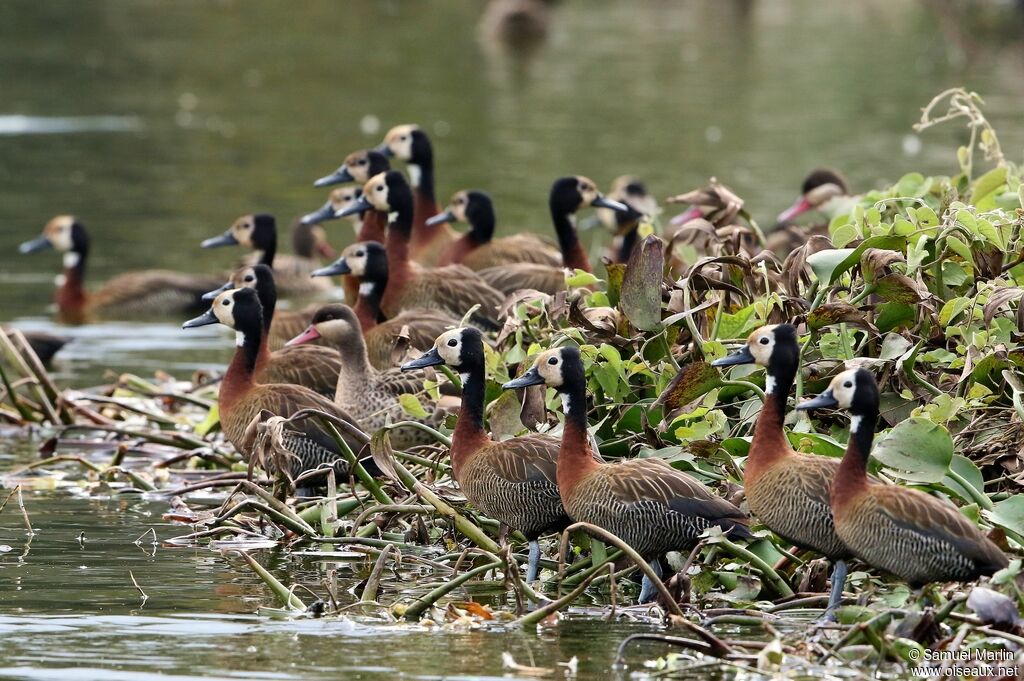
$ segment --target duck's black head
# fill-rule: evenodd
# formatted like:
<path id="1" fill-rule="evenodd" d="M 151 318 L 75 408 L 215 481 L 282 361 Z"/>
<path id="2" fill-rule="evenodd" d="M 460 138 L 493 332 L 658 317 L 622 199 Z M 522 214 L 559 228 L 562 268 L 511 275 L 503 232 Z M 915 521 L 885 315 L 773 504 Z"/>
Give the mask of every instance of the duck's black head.
<path id="1" fill-rule="evenodd" d="M 74 262 L 65 262 L 69 266 L 75 266 L 89 250 L 89 236 L 83 224 L 77 217 L 70 215 L 61 215 L 53 218 L 46 224 L 41 235 L 35 239 L 22 243 L 19 247 L 19 252 L 23 254 L 52 249 L 62 253 L 75 255 Z"/>
<path id="2" fill-rule="evenodd" d="M 465 381 L 467 376 L 484 372 L 485 358 L 482 336 L 478 329 L 471 327 L 465 327 L 450 330 L 443 333 L 436 339 L 433 347 L 421 356 L 402 365 L 402 370 L 406 371 L 444 364 L 457 370 Z M 474 388 L 482 391 L 483 386 L 479 385 Z M 483 400 L 481 391 L 479 399 Z"/>
<path id="3" fill-rule="evenodd" d="M 810 172 L 804 180 L 801 189 L 801 194 L 806 195 L 820 187 L 827 185 L 834 185 L 840 189 L 843 194 L 848 194 L 848 189 L 846 181 L 838 171 L 826 168 L 819 168 Z"/>
<path id="4" fill-rule="evenodd" d="M 712 362 L 712 366 L 721 367 L 753 363 L 766 368 L 769 377 L 787 376 L 792 377 L 798 369 L 800 352 L 796 328 L 790 324 L 766 325 L 756 330 L 749 336 L 746 344 L 736 352 Z M 766 392 L 771 393 L 775 386 L 769 382 L 766 386 Z"/>
<path id="5" fill-rule="evenodd" d="M 549 207 L 553 215 L 565 215 L 575 213 L 583 207 L 590 206 L 609 208 L 618 212 L 624 212 L 629 209 L 625 204 L 605 198 L 598 190 L 594 182 L 588 178 L 581 176 L 567 176 L 556 179 L 552 185 L 549 196 Z"/>

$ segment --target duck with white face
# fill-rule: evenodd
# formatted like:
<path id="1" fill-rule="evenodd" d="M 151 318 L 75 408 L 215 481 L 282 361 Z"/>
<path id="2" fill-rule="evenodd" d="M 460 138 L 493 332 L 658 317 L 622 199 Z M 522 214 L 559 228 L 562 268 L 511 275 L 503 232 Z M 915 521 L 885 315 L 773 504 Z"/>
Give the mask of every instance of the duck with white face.
<path id="1" fill-rule="evenodd" d="M 422 356 L 403 365 L 403 371 L 445 364 L 458 372 L 462 378 L 462 400 L 452 439 L 451 456 L 453 475 L 468 500 L 487 515 L 524 534 L 529 542 L 528 582 L 536 581 L 539 573 L 540 548 L 538 538 L 542 534 L 563 529 L 570 521 L 562 505 L 556 483 L 556 464 L 560 440 L 547 434 L 530 434 L 499 441 L 492 440 L 484 427 L 486 375 L 485 351 L 481 332 L 472 328 L 458 328 L 441 334 L 431 349 Z"/>
<path id="2" fill-rule="evenodd" d="M 158 316 L 198 310 L 206 306 L 202 300 L 203 293 L 219 283 L 217 277 L 193 275 L 167 270 L 148 270 L 124 273 L 113 278 L 97 289 L 88 293 L 84 287 L 85 271 L 91 248 L 90 237 L 82 221 L 71 215 L 58 215 L 45 224 L 42 235 L 20 245 L 19 253 L 28 254 L 52 249 L 62 254 L 64 271 L 58 278 L 55 299 L 59 318 L 65 323 L 80 324 L 97 317 L 117 319 Z"/>
<path id="3" fill-rule="evenodd" d="M 278 291 L 283 295 L 309 296 L 327 293 L 332 287 L 329 281 L 311 279 L 310 272 L 320 265 L 316 257 L 323 254 L 333 258 L 333 251 L 326 239 L 326 232 L 318 225 L 297 221 L 293 228 L 293 242 L 297 249 L 296 255 L 278 254 L 278 233 L 274 216 L 261 213 L 243 215 L 236 219 L 228 230 L 220 235 L 206 239 L 199 245 L 203 248 L 216 248 L 228 246 L 240 246 L 251 249 L 253 253 L 251 258 L 243 260 L 242 265 L 265 264 L 273 270 Z"/>
<path id="4" fill-rule="evenodd" d="M 441 263 L 441 259 L 459 235 L 447 222 L 427 224 L 427 220 L 440 212 L 436 197 L 433 146 L 425 131 L 415 124 L 397 125 L 389 130 L 376 150 L 386 156 L 399 159 L 406 164 L 414 202 L 410 243 L 410 252 L 413 259 L 423 265 L 435 266 Z"/>
<path id="5" fill-rule="evenodd" d="M 657 574 L 661 577 L 660 556 L 669 551 L 692 549 L 706 529 L 716 526 L 734 537 L 749 538 L 748 519 L 739 508 L 714 493 L 699 481 L 658 458 L 629 459 L 603 465 L 597 461 L 588 436 L 587 403 L 587 381 L 579 347 L 564 347 L 545 351 L 538 355 L 532 367 L 520 377 L 504 384 L 503 388 L 512 389 L 542 384 L 555 389 L 561 398 L 565 419 L 558 458 L 556 478 L 564 509 L 575 521 L 589 523 L 614 534 L 651 563 Z M 645 578 L 640 599 L 645 603 L 655 595 L 653 584 Z"/>
<path id="6" fill-rule="evenodd" d="M 799 410 L 840 409 L 850 413 L 850 438 L 831 490 L 831 506 L 837 533 L 855 555 L 874 567 L 894 574 L 918 590 L 933 582 L 970 581 L 1004 568 L 1009 564 L 1006 555 L 951 503 L 918 491 L 895 485 L 871 484 L 866 472 L 879 414 L 879 387 L 873 375 L 864 368 L 845 370 L 833 379 L 828 389 L 816 397 L 797 405 Z"/>
<path id="7" fill-rule="evenodd" d="M 445 211 L 427 220 L 427 225 L 461 222 L 470 226 L 470 230 L 455 241 L 441 259 L 441 265 L 461 264 L 475 271 L 507 264 L 525 262 L 554 266 L 561 265 L 561 255 L 552 243 L 546 242 L 535 234 L 524 232 L 508 237 L 494 238 L 496 227 L 496 215 L 493 202 L 489 194 L 480 190 L 462 190 L 453 195 Z"/>
<path id="8" fill-rule="evenodd" d="M 390 169 L 389 156 L 375 149 L 354 151 L 346 157 L 343 163 L 337 170 L 330 174 L 320 178 L 314 182 L 314 187 L 322 187 L 345 183 L 354 183 L 363 184 L 373 176 Z"/>
<path id="9" fill-rule="evenodd" d="M 460 317 L 477 305 L 481 306 L 471 314 L 472 324 L 497 329 L 497 309 L 505 297 L 468 268 L 455 265 L 436 268 L 422 266 L 410 259 L 413 207 L 412 190 L 404 177 L 398 170 L 377 175 L 364 185 L 362 196 L 356 204 L 343 213 L 371 209 L 387 215 L 388 227 L 386 247 L 388 273 L 389 279 L 379 306 L 386 316 L 391 317 L 411 308 L 428 308 L 440 310 L 453 316 Z"/>
<path id="10" fill-rule="evenodd" d="M 558 241 L 562 259 L 560 266 L 555 266 L 533 263 L 517 263 L 495 266 L 480 270 L 479 275 L 493 287 L 509 296 L 519 290 L 528 289 L 551 295 L 566 289 L 566 270 L 592 271 L 589 258 L 579 239 L 575 222 L 577 212 L 585 207 L 606 208 L 618 212 L 629 212 L 629 207 L 620 202 L 606 198 L 601 194 L 592 180 L 583 176 L 567 176 L 554 180 L 549 195 L 549 210 Z"/>
<path id="11" fill-rule="evenodd" d="M 317 210 L 304 215 L 299 219 L 303 224 L 312 225 L 340 219 L 336 216 L 357 201 L 362 191 L 360 187 L 352 186 L 347 186 L 334 189 L 329 194 L 325 203 Z M 347 214 L 345 219 L 352 224 L 355 232 L 357 233 L 362 220 L 362 213 Z"/>

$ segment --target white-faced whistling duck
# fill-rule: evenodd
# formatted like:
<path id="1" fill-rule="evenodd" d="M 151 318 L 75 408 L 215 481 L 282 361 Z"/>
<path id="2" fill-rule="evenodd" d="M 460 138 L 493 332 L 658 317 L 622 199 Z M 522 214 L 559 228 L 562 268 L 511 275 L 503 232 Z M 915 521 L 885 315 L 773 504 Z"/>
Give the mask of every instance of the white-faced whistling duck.
<path id="1" fill-rule="evenodd" d="M 557 483 L 565 510 L 574 520 L 595 525 L 615 534 L 644 558 L 652 561 L 652 567 L 661 577 L 660 556 L 669 551 L 692 548 L 707 528 L 717 526 L 734 537 L 749 538 L 748 520 L 740 509 L 715 494 L 699 481 L 658 458 L 627 459 L 616 463 L 600 464 L 595 460 L 588 435 L 586 394 L 587 384 L 579 348 L 568 346 L 542 352 L 524 375 L 505 384 L 506 389 L 544 384 L 558 390 L 566 416 L 557 464 Z M 648 601 L 654 594 L 653 586 L 645 579 L 640 602 Z"/>
<path id="2" fill-rule="evenodd" d="M 412 192 L 403 175 L 397 171 L 389 171 L 373 177 L 363 188 L 363 194 L 355 204 L 341 214 L 352 213 L 369 208 L 386 213 L 389 220 L 386 247 L 388 270 L 388 282 L 381 300 L 381 308 L 386 316 L 393 317 L 403 310 L 414 308 L 427 308 L 438 309 L 459 318 L 475 305 L 481 305 L 471 317 L 474 324 L 497 329 L 497 309 L 505 299 L 504 295 L 490 286 L 476 273 L 461 265 L 451 265 L 441 268 L 426 267 L 412 261 L 409 256 L 410 235 L 412 226 L 413 204 Z"/>
<path id="3" fill-rule="evenodd" d="M 625 204 L 608 199 L 601 195 L 592 181 L 582 176 L 570 176 L 557 179 L 552 186 L 549 197 L 549 208 L 562 256 L 561 266 L 554 266 L 530 263 L 518 263 L 502 265 L 481 270 L 479 275 L 493 287 L 507 295 L 522 289 L 532 289 L 551 295 L 565 288 L 565 269 L 591 271 L 589 259 L 579 239 L 573 219 L 577 211 L 586 206 L 602 207 L 624 212 L 629 210 Z"/>
<path id="4" fill-rule="evenodd" d="M 411 376 L 397 368 L 379 370 L 371 365 L 358 319 L 351 308 L 343 304 L 332 304 L 318 308 L 308 328 L 289 342 L 290 348 L 312 340 L 323 339 L 342 356 L 334 396 L 335 403 L 352 415 L 370 432 L 374 432 L 388 423 L 414 419 L 406 414 L 398 399 L 403 394 L 416 395 L 428 416 L 419 420 L 436 427 L 458 403 L 457 399 L 442 397 L 440 402 L 432 400 L 423 390 L 424 377 L 421 372 Z M 433 437 L 420 429 L 400 428 L 391 431 L 391 444 L 401 449 L 433 442 Z"/>
<path id="5" fill-rule="evenodd" d="M 302 221 L 317 222 L 336 219 L 341 215 L 353 221 L 356 231 L 356 241 L 383 241 L 386 236 L 386 217 L 377 211 L 367 210 L 348 214 L 346 210 L 357 202 L 362 193 L 362 187 L 348 186 L 332 190 L 326 203 L 319 210 L 303 216 Z M 345 293 L 344 300 L 352 306 L 357 302 L 359 282 L 351 275 L 341 275 L 341 285 Z M 363 238 L 367 234 L 375 234 L 379 236 Z M 322 276 L 312 272 L 310 276 Z M 375 156 L 382 156 L 374 151 Z"/>
<path id="6" fill-rule="evenodd" d="M 990 575 L 1008 565 L 1008 560 L 1001 550 L 952 504 L 919 491 L 895 485 L 871 484 L 866 471 L 879 412 L 879 389 L 874 376 L 863 368 L 844 371 L 834 378 L 827 390 L 815 398 L 798 405 L 797 409 L 836 408 L 847 410 L 851 416 L 849 441 L 831 489 L 831 503 L 837 533 L 857 557 L 875 567 L 894 574 L 916 589 L 934 582 L 971 581 L 982 575 Z"/>
<path id="7" fill-rule="evenodd" d="M 498 239 L 493 238 L 496 222 L 495 210 L 490 196 L 484 192 L 476 190 L 463 190 L 454 195 L 445 211 L 428 219 L 427 226 L 444 222 L 451 223 L 458 221 L 470 224 L 470 231 L 458 238 L 443 256 L 440 265 L 461 264 L 475 271 L 510 263 L 528 262 L 560 267 L 561 255 L 555 246 L 536 235 L 528 232 Z"/>
<path id="8" fill-rule="evenodd" d="M 82 222 L 74 216 L 62 215 L 49 220 L 39 238 L 20 244 L 19 251 L 24 254 L 53 249 L 63 254 L 63 278 L 59 282 L 55 297 L 59 318 L 66 323 L 82 323 L 94 316 L 122 318 L 143 315 L 180 313 L 199 310 L 206 306 L 201 295 L 220 283 L 217 278 L 162 270 L 148 270 L 125 273 L 114 277 L 97 290 L 86 292 L 84 286 L 86 264 L 90 249 L 90 238 Z"/>
<path id="9" fill-rule="evenodd" d="M 790 207 L 778 215 L 777 220 L 781 224 L 790 221 L 802 214 L 811 211 L 822 211 L 831 217 L 832 205 L 850 194 L 844 178 L 835 170 L 822 168 L 813 170 L 805 179 L 801 188 L 801 194 Z"/>
<path id="10" fill-rule="evenodd" d="M 413 189 L 414 204 L 409 251 L 411 259 L 426 266 L 435 266 L 439 264 L 443 255 L 460 235 L 446 223 L 427 225 L 427 220 L 439 212 L 435 191 L 434 161 L 432 145 L 426 133 L 416 125 L 400 125 L 390 129 L 376 150 L 390 157 L 395 157 L 406 163 L 411 185 Z"/>
<path id="11" fill-rule="evenodd" d="M 758 416 L 744 469 L 744 491 L 751 513 L 776 534 L 799 547 L 816 551 L 834 562 L 831 597 L 824 615 L 824 620 L 833 620 L 835 609 L 841 602 L 847 571 L 846 560 L 853 555 L 837 534 L 830 509 L 830 489 L 839 466 L 838 460 L 830 457 L 798 453 L 792 447 L 783 430 L 788 395 L 799 369 L 799 346 L 796 329 L 790 323 L 762 327 L 753 332 L 741 349 L 711 364 L 718 367 L 754 363 L 765 368 L 765 401 Z"/>
<path id="12" fill-rule="evenodd" d="M 395 353 L 401 349 L 396 345 L 400 339 L 406 339 L 410 348 L 422 352 L 432 347 L 435 339 L 448 328 L 458 325 L 460 319 L 442 310 L 426 308 L 416 308 L 408 309 L 389 319 L 384 316 L 380 306 L 388 281 L 388 260 L 384 246 L 376 242 L 359 242 L 346 247 L 336 262 L 315 272 L 313 276 L 336 276 L 350 277 L 358 283 L 358 290 L 354 312 L 360 324 L 371 365 L 381 370 L 395 366 Z"/>
<path id="13" fill-rule="evenodd" d="M 598 209 L 598 215 L 602 223 L 615 234 L 610 255 L 613 262 L 626 264 L 636 244 L 640 241 L 638 229 L 643 219 L 654 217 L 659 211 L 656 200 L 648 193 L 644 183 L 633 175 L 625 175 L 616 178 L 606 198 L 623 203 L 629 210 L 621 211 Z"/>
<path id="14" fill-rule="evenodd" d="M 322 187 L 342 183 L 356 183 L 360 186 L 353 190 L 361 194 L 361 187 L 371 178 L 390 169 L 390 163 L 385 155 L 375 150 L 361 150 L 349 154 L 342 165 L 333 173 L 317 180 L 313 186 Z M 373 241 L 384 242 L 386 237 L 387 216 L 376 211 L 369 210 L 362 213 L 355 241 Z M 327 203 L 318 211 L 306 215 L 303 219 L 318 222 L 334 218 L 336 214 L 344 210 L 358 195 L 350 198 L 346 195 L 335 195 L 343 190 L 339 189 L 332 193 Z M 327 215 L 333 206 L 334 213 Z"/>
<path id="15" fill-rule="evenodd" d="M 496 442 L 490 439 L 484 425 L 484 411 L 486 380 L 484 347 L 480 331 L 470 327 L 448 331 L 438 337 L 433 347 L 422 356 L 403 365 L 403 370 L 446 364 L 461 374 L 463 385 L 462 402 L 452 439 L 451 456 L 454 477 L 468 500 L 485 514 L 524 534 L 529 541 L 528 582 L 536 581 L 539 569 L 540 547 L 537 538 L 543 533 L 562 530 L 571 522 L 564 509 L 558 490 L 556 476 L 559 440 L 547 434 L 530 434 Z"/>
<path id="16" fill-rule="evenodd" d="M 278 290 L 282 295 L 310 295 L 325 292 L 331 288 L 330 281 L 311 279 L 310 272 L 320 265 L 312 259 L 311 254 L 290 256 L 277 254 L 278 236 L 275 217 L 268 214 L 250 214 L 239 217 L 228 230 L 221 235 L 204 240 L 201 244 L 201 248 L 212 248 L 235 245 L 251 248 L 254 252 L 254 262 L 246 262 L 242 264 L 265 264 L 273 269 Z M 305 249 L 308 243 L 313 243 L 313 250 L 325 254 L 329 249 L 323 229 L 318 225 L 303 225 L 299 221 L 295 229 L 310 233 L 297 239 L 301 248 Z"/>
<path id="17" fill-rule="evenodd" d="M 206 313 L 183 324 L 184 329 L 219 323 L 237 330 L 237 349 L 221 383 L 219 394 L 219 411 L 221 427 L 228 440 L 243 453 L 246 445 L 246 433 L 252 421 L 264 411 L 277 416 L 288 417 L 303 409 L 316 409 L 359 426 L 352 417 L 326 397 L 299 385 L 259 383 L 257 379 L 257 366 L 262 348 L 263 322 L 260 303 L 255 289 L 243 288 L 220 293 Z M 342 480 L 348 476 L 348 467 L 336 442 L 311 419 L 289 426 L 284 438 L 284 446 L 295 458 L 289 470 L 292 478 L 325 465 L 331 465 Z M 345 433 L 341 433 L 353 452 L 358 452 L 362 445 Z M 367 458 L 363 463 L 371 474 L 378 475 L 380 470 Z"/>
<path id="18" fill-rule="evenodd" d="M 282 347 L 271 352 L 269 346 L 269 332 L 277 315 L 275 311 L 277 298 L 274 277 L 270 268 L 265 265 L 256 265 L 242 270 L 238 288 L 253 288 L 260 303 L 263 326 L 256 369 L 256 379 L 262 383 L 291 383 L 303 386 L 323 395 L 333 396 L 342 360 L 340 354 L 334 349 L 325 345 L 308 345 L 304 347 Z M 226 285 L 220 289 L 209 292 L 206 297 L 212 301 L 224 290 L 231 289 Z"/>

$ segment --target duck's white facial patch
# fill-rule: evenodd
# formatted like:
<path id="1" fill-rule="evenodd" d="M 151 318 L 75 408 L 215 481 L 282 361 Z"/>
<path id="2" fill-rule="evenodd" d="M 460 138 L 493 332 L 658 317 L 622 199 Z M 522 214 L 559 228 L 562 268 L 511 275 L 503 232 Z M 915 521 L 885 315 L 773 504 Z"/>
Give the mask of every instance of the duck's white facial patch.
<path id="1" fill-rule="evenodd" d="M 862 415 L 852 415 L 850 423 L 850 433 L 853 434 L 857 432 L 862 422 Z"/>
<path id="2" fill-rule="evenodd" d="M 468 372 L 460 372 L 459 375 L 464 386 L 470 381 L 472 374 Z"/>
<path id="3" fill-rule="evenodd" d="M 774 393 L 776 388 L 777 382 L 774 376 L 768 373 L 765 378 L 765 394 L 770 395 Z"/>
<path id="4" fill-rule="evenodd" d="M 245 342 L 245 334 L 241 331 L 236 331 L 236 336 L 235 343 L 237 347 L 242 347 Z"/>
<path id="5" fill-rule="evenodd" d="M 360 295 L 365 296 L 371 295 L 374 292 L 376 285 L 374 282 L 361 282 L 358 289 Z"/>
<path id="6" fill-rule="evenodd" d="M 410 179 L 411 186 L 419 188 L 422 177 L 422 170 L 420 166 L 416 164 L 409 164 L 407 168 Z"/>
<path id="7" fill-rule="evenodd" d="M 568 414 L 570 410 L 571 406 L 571 398 L 569 394 L 565 393 L 560 393 L 560 398 L 562 403 L 563 413 Z"/>
<path id="8" fill-rule="evenodd" d="M 388 213 L 388 221 L 389 223 L 393 223 L 397 221 L 398 213 L 397 211 L 393 211 Z"/>
<path id="9" fill-rule="evenodd" d="M 63 254 L 63 264 L 64 268 L 69 269 L 75 268 L 80 261 L 80 254 L 73 251 L 68 251 Z"/>

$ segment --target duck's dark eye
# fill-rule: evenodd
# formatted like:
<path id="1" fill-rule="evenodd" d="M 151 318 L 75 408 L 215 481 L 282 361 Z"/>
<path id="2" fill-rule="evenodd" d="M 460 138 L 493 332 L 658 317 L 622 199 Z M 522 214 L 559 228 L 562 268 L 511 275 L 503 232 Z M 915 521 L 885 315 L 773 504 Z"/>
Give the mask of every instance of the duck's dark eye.
<path id="1" fill-rule="evenodd" d="M 406 135 L 402 135 L 401 137 L 400 135 L 400 141 L 402 141 L 403 142 L 407 140 L 407 136 Z"/>
<path id="2" fill-rule="evenodd" d="M 360 159 L 357 161 L 357 165 L 365 165 L 368 163 L 367 159 Z"/>
<path id="3" fill-rule="evenodd" d="M 223 306 L 228 306 L 231 304 L 230 301 L 231 300 L 226 300 L 222 301 L 222 303 Z"/>
<path id="4" fill-rule="evenodd" d="M 384 191 L 384 186 L 382 185 L 378 185 L 376 189 L 379 193 L 380 192 Z"/>
<path id="5" fill-rule="evenodd" d="M 852 388 L 853 387 L 853 383 L 850 381 L 848 381 L 844 383 L 844 387 L 848 388 Z"/>
<path id="6" fill-rule="evenodd" d="M 558 358 L 554 357 L 550 357 L 552 358 L 549 358 L 548 363 L 550 365 L 557 365 L 558 363 Z"/>
<path id="7" fill-rule="evenodd" d="M 362 257 L 365 255 L 364 251 L 360 251 L 362 250 L 355 252 L 356 257 Z"/>
<path id="8" fill-rule="evenodd" d="M 767 337 L 761 337 L 759 340 L 760 344 L 764 345 L 768 345 L 770 343 L 770 339 Z"/>
<path id="9" fill-rule="evenodd" d="M 458 341 L 457 340 L 453 338 L 454 339 L 450 339 L 447 341 L 447 345 L 454 348 L 458 345 Z"/>
<path id="10" fill-rule="evenodd" d="M 251 275 L 245 277 L 245 282 L 253 282 L 255 278 Z"/>

